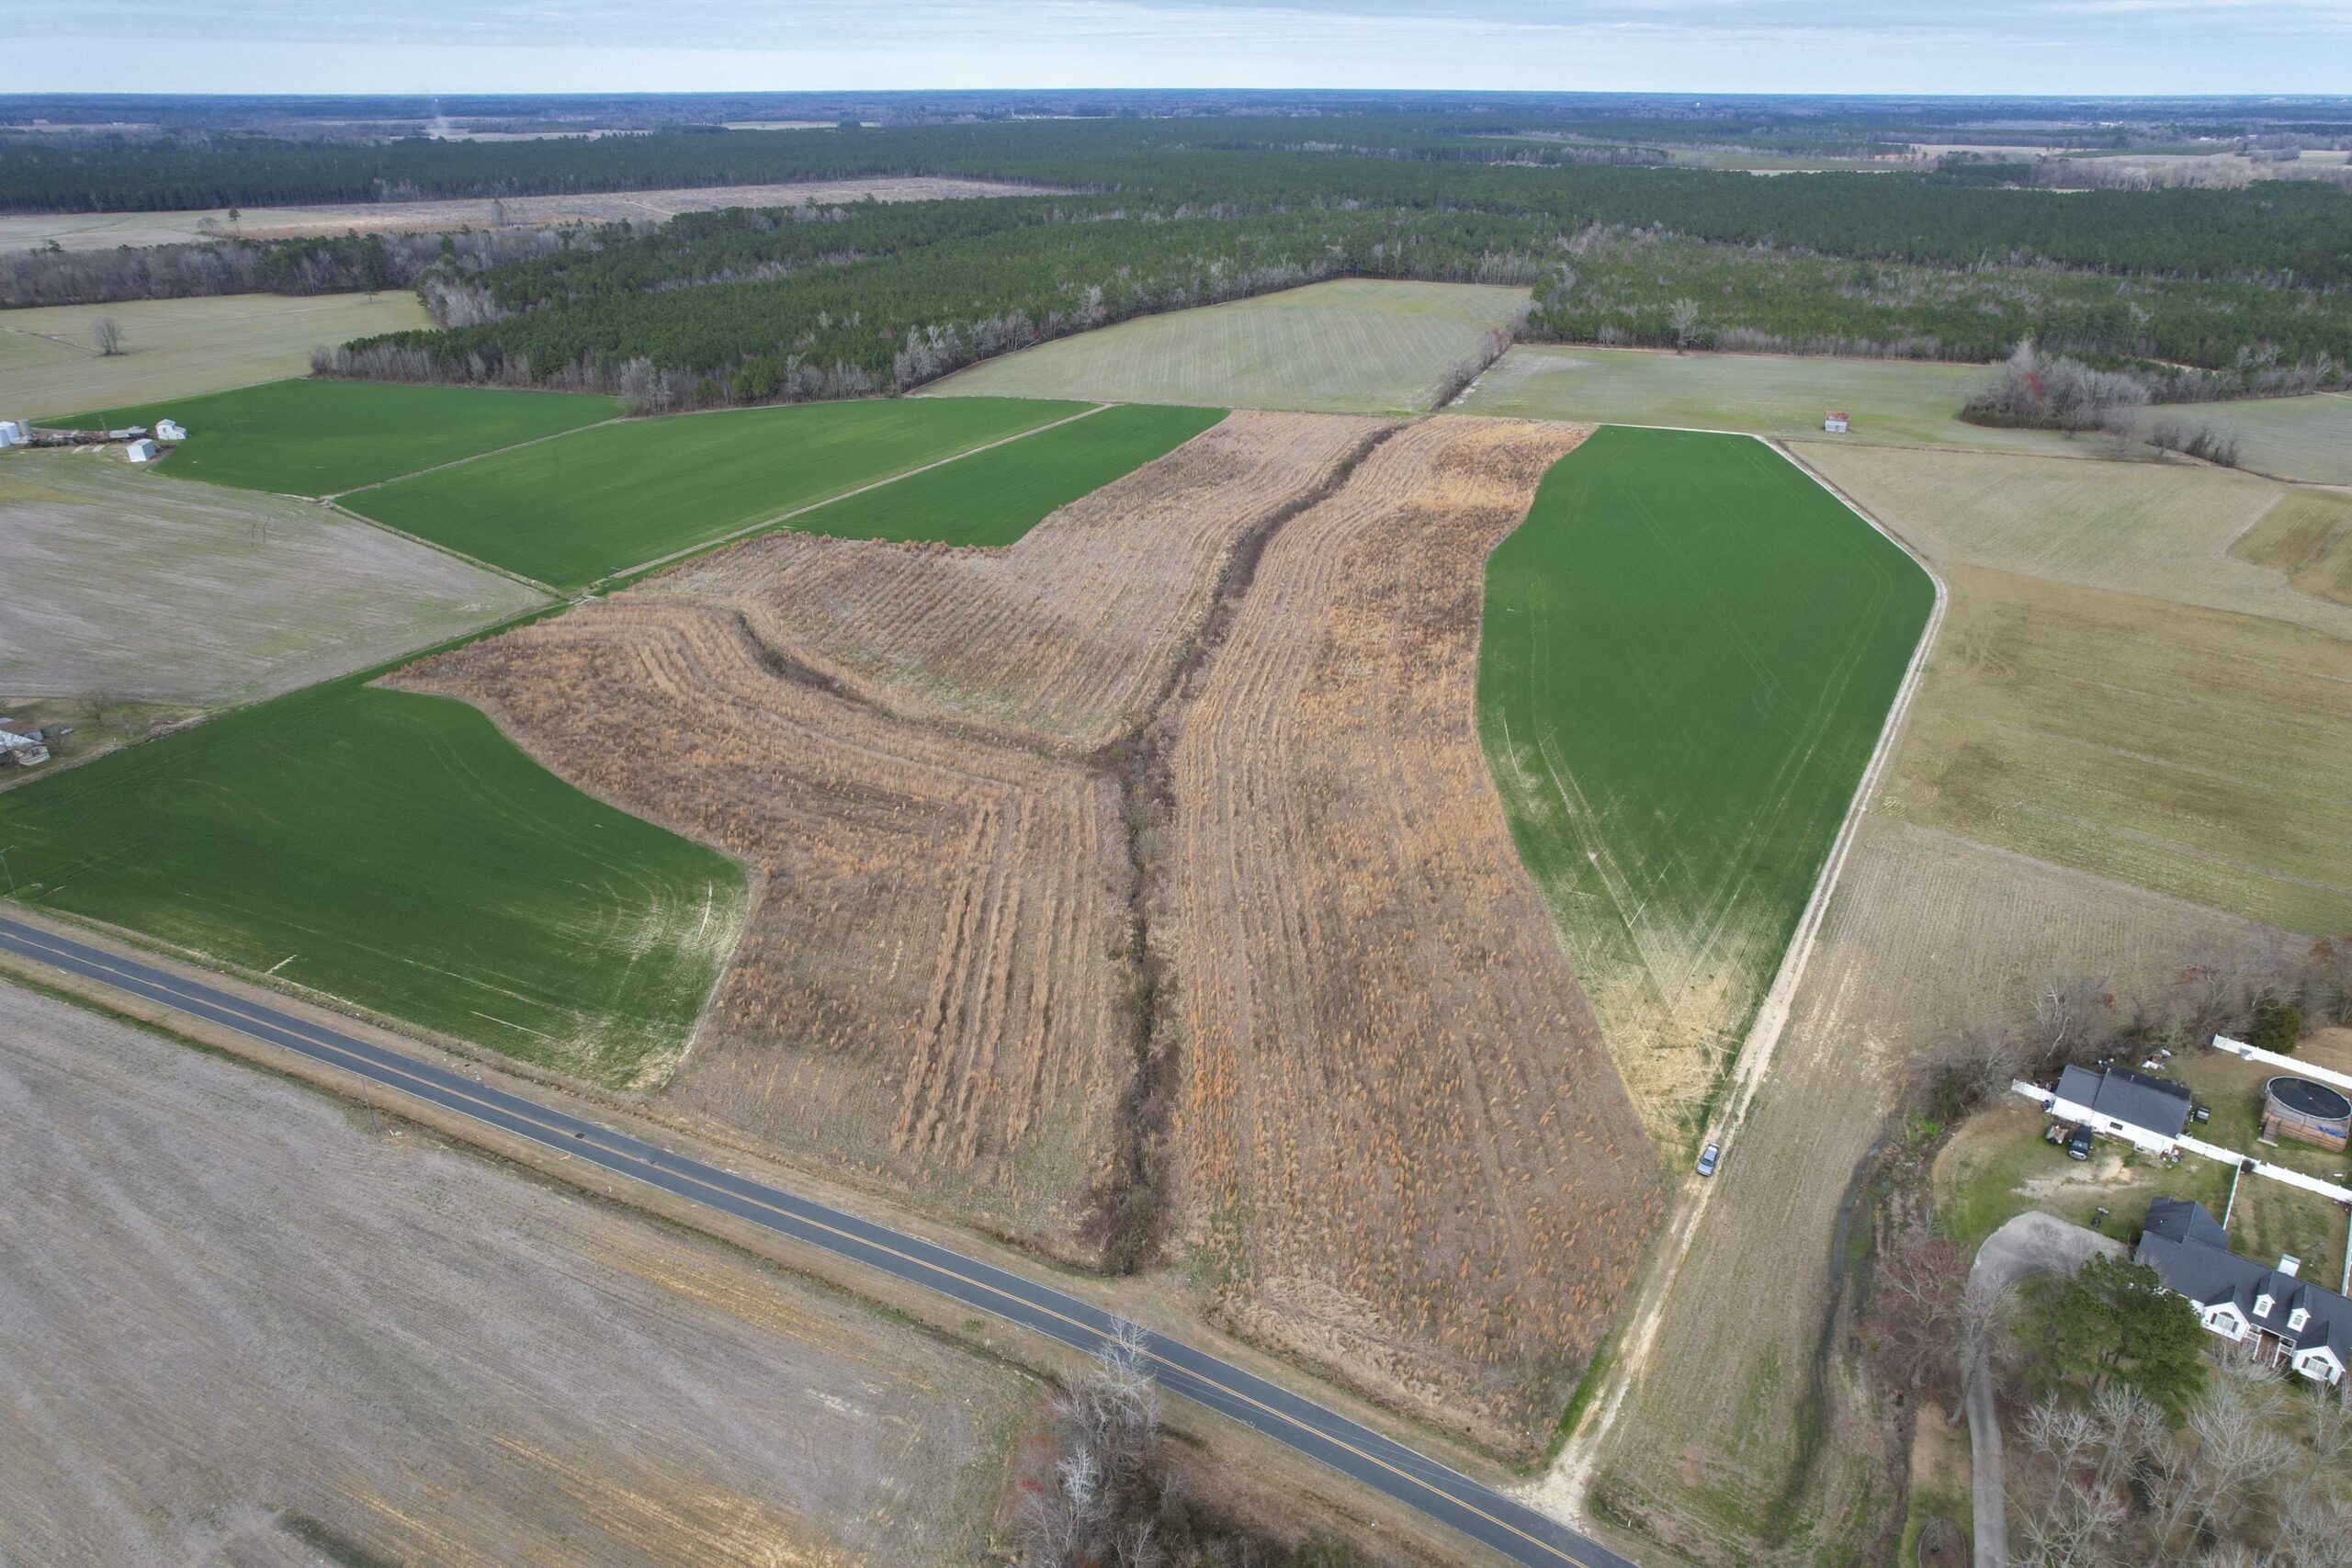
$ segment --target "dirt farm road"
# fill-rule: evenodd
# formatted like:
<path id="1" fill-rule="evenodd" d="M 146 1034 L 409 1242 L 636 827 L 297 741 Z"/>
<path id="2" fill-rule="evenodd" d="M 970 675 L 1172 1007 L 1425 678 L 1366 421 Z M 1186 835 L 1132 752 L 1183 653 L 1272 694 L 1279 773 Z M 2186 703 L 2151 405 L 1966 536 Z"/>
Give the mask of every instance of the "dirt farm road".
<path id="1" fill-rule="evenodd" d="M 668 1192 L 929 1289 L 1084 1351 L 1099 1347 L 1116 1321 L 1102 1309 L 1039 1283 L 894 1230 L 682 1156 L 660 1146 L 142 962 L 1 917 L 0 949 L 232 1030 Z M 1353 1421 L 1229 1363 L 1165 1336 L 1146 1334 L 1160 1385 L 1340 1472 L 1520 1562 L 1547 1568 L 1634 1568 L 1628 1560 L 1534 1510 Z"/>
<path id="2" fill-rule="evenodd" d="M 2098 1255 L 2120 1256 L 2124 1249 L 2119 1241 L 2041 1213 L 2030 1212 L 2009 1220 L 1983 1243 L 1969 1272 L 1968 1290 L 1989 1293 L 2007 1292 L 2035 1272 L 2069 1272 Z M 2007 1568 L 2008 1558 L 2002 1439 L 1984 1348 L 1974 1348 L 1963 1371 L 1965 1409 L 1971 1434 L 1973 1568 Z"/>

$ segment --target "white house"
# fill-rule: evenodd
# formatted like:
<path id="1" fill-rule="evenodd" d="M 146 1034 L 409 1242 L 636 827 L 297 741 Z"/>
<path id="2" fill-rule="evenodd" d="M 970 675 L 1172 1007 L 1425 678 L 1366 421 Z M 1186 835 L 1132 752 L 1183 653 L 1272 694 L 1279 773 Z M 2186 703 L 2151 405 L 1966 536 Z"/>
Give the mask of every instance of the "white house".
<path id="1" fill-rule="evenodd" d="M 160 454 L 153 439 L 142 438 L 129 443 L 125 448 L 125 457 L 133 464 L 142 464 L 153 461 Z"/>
<path id="2" fill-rule="evenodd" d="M 153 434 L 157 440 L 174 443 L 185 441 L 187 437 L 187 430 L 177 423 L 170 419 L 158 419 Z"/>
<path id="3" fill-rule="evenodd" d="M 2124 1068 L 2111 1068 L 2103 1073 L 2071 1065 L 2064 1069 L 2054 1089 L 2037 1092 L 2052 1116 L 2090 1127 L 2096 1134 L 2122 1138 L 2147 1153 L 2162 1156 L 2173 1152 L 2184 1132 L 2191 1107 L 2191 1095 L 2184 1086 Z"/>
<path id="4" fill-rule="evenodd" d="M 2165 1289 L 2189 1299 L 2207 1331 L 2233 1343 L 2252 1342 L 2260 1359 L 2315 1382 L 2338 1384 L 2352 1359 L 2352 1299 L 2300 1279 L 2300 1260 L 2290 1255 L 2273 1268 L 2232 1253 L 2222 1226 L 2199 1203 L 2161 1197 L 2153 1202 L 2133 1259 L 2154 1269 Z"/>
<path id="5" fill-rule="evenodd" d="M 1849 416 L 1847 412 L 1834 411 L 1827 413 L 1824 419 L 1822 428 L 1827 433 L 1846 433 L 1849 428 Z"/>

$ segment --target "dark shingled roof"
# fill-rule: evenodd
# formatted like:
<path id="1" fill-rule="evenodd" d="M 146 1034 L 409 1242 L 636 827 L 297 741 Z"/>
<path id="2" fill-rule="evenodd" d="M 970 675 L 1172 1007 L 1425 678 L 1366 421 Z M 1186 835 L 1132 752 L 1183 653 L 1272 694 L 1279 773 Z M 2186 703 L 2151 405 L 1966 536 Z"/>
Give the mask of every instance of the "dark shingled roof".
<path id="1" fill-rule="evenodd" d="M 2324 1343 L 2341 1366 L 2352 1368 L 2352 1300 L 2323 1287 L 2229 1251 L 2223 1228 L 2199 1203 L 2160 1198 L 2153 1203 L 2133 1260 L 2154 1269 L 2164 1287 L 2208 1309 L 2225 1302 L 2233 1304 L 2245 1322 L 2273 1335 L 2298 1352 Z M 2298 1308 L 2311 1314 L 2300 1333 L 2288 1326 Z M 2265 1294 L 2271 1298 L 2267 1314 L 2255 1310 Z"/>
<path id="2" fill-rule="evenodd" d="M 2125 1068 L 2110 1068 L 2101 1075 L 2072 1065 L 2064 1070 L 2056 1090 L 2057 1097 L 2090 1107 L 2094 1112 L 2166 1137 L 2177 1138 L 2185 1128 L 2191 1105 L 2191 1094 L 2186 1087 Z"/>

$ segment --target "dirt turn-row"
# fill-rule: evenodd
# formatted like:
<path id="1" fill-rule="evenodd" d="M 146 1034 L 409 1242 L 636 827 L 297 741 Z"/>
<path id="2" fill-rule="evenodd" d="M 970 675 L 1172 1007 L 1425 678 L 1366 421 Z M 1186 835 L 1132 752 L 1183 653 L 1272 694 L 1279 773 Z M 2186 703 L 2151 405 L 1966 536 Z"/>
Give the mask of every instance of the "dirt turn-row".
<path id="1" fill-rule="evenodd" d="M 1644 1135 L 1512 844 L 1475 731 L 1475 679 L 1485 556 L 1521 519 L 1544 470 L 1585 434 L 1579 427 L 1446 420 L 1403 432 L 1374 453 L 1338 494 L 1289 523 L 1271 544 L 1227 639 L 1182 710 L 1171 758 L 1175 818 L 1156 922 L 1171 957 L 1183 1081 L 1175 1134 L 1193 1241 L 1205 1250 L 1224 1315 L 1245 1332 L 1502 1449 L 1532 1443 L 1612 1316 L 1658 1209 L 1659 1179 Z"/>

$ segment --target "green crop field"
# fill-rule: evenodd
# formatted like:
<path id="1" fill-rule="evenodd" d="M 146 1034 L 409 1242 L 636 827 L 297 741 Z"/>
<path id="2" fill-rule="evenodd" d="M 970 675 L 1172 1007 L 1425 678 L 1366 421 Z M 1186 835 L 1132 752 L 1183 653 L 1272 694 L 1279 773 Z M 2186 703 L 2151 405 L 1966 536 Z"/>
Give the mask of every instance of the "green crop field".
<path id="1" fill-rule="evenodd" d="M 474 708 L 450 699 L 372 689 L 349 679 L 290 694 L 0 794 L 0 844 L 7 847 L 18 900 L 115 924 L 247 971 L 266 972 L 376 1011 L 602 1083 L 623 1086 L 657 1082 L 677 1058 L 739 931 L 746 897 L 742 870 L 722 855 L 592 799 L 545 772 Z"/>
<path id="2" fill-rule="evenodd" d="M 2248 469 L 2280 479 L 2316 483 L 2352 484 L 2352 394 L 2323 393 L 2295 398 L 2156 406 L 2137 411 L 2137 428 L 2143 430 L 2165 422 L 2189 427 L 2210 426 L 2238 438 L 2240 464 Z"/>
<path id="3" fill-rule="evenodd" d="M 1971 391 L 1989 378 L 1985 367 L 1893 359 L 1751 355 L 1518 345 L 1489 369 L 1453 411 L 1465 414 L 1736 431 L 1783 438 L 1815 437 L 1829 444 L 1951 445 L 2004 450 L 2060 453 L 2090 449 L 2092 440 L 2041 431 L 1984 428 L 1962 423 L 1957 416 Z M 1850 430 L 1843 436 L 1825 435 L 1820 422 L 1833 409 L 1850 414 Z"/>
<path id="4" fill-rule="evenodd" d="M 1604 427 L 1546 475 L 1525 523 L 1489 558 L 1478 696 L 1480 735 L 1521 856 L 1543 891 L 1645 1118 L 1659 1134 L 1691 1135 L 1781 956 L 1850 803 L 1935 601 L 1930 578 L 1900 549 L 1765 444 L 1747 437 Z"/>
<path id="5" fill-rule="evenodd" d="M 1526 288 L 1347 278 L 1218 305 L 1136 319 L 988 361 L 933 384 L 926 395 L 1046 397 L 1315 412 L 1405 414 L 1428 411 L 1449 367 L 1476 353 L 1485 333 L 1504 325 L 1529 298 Z"/>
<path id="6" fill-rule="evenodd" d="M 789 527 L 838 537 L 939 542 L 957 546 L 1001 547 L 1014 543 L 1052 512 L 1157 459 L 1220 422 L 1224 410 L 1133 404 L 1118 406 L 830 503 L 796 516 Z"/>
<path id="7" fill-rule="evenodd" d="M 325 380 L 284 380 L 227 392 L 77 414 L 55 423 L 81 426 L 153 425 L 158 418 L 174 418 L 188 429 L 190 438 L 163 460 L 163 472 L 253 490 L 309 496 L 336 493 L 616 417 L 622 411 L 617 400 L 586 395 Z"/>
<path id="8" fill-rule="evenodd" d="M 551 585 L 571 589 L 1085 411 L 1085 404 L 990 399 L 945 400 L 898 400 L 807 404 L 628 422 L 509 452 L 351 496 L 351 509 L 391 526 Z"/>

